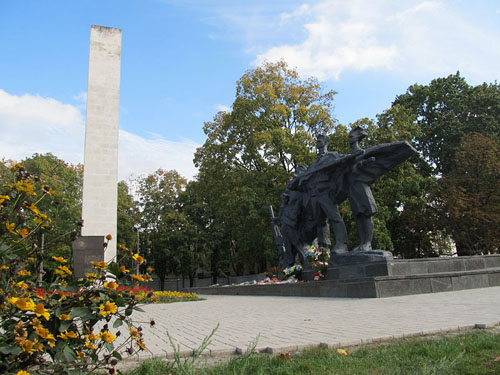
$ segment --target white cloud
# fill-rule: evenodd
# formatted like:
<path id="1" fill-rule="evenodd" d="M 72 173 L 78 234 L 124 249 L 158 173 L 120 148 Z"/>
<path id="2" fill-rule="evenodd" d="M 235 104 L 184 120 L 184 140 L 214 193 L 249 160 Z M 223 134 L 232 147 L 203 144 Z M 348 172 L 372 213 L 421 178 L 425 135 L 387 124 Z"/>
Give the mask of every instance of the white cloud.
<path id="1" fill-rule="evenodd" d="M 176 142 L 167 140 L 158 135 L 154 135 L 149 139 L 144 138 L 120 129 L 119 138 L 119 174 L 121 179 L 131 176 L 134 177 L 151 173 L 160 168 L 167 170 L 175 169 L 184 177 L 191 179 L 196 175 L 197 171 L 192 161 L 196 150 L 201 145 L 189 140 L 185 140 L 181 142 Z"/>
<path id="2" fill-rule="evenodd" d="M 0 89 L 0 131 L 1 135 L 0 142 L 1 157 L 18 160 L 36 153 L 44 153 L 51 152 L 67 162 L 77 163 L 82 161 L 84 126 L 83 116 L 77 107 L 59 102 L 51 98 L 44 98 L 37 95 L 28 95 L 18 96 L 12 95 Z"/>
<path id="3" fill-rule="evenodd" d="M 82 163 L 84 148 L 84 121 L 81 109 L 76 106 L 65 104 L 51 98 L 44 98 L 37 95 L 28 95 L 18 96 L 10 94 L 0 89 L 0 132 L 2 136 L 0 140 L 0 158 L 20 160 L 35 153 L 45 153 L 49 152 L 70 163 Z M 149 139 L 135 135 L 120 129 L 119 136 L 119 179 L 127 179 L 130 175 L 137 176 L 150 173 L 159 168 L 167 170 L 175 169 L 183 176 L 191 179 L 197 172 L 192 161 L 194 152 L 199 145 L 189 140 L 185 140 L 181 142 L 173 142 L 154 135 Z"/>
<path id="4" fill-rule="evenodd" d="M 282 13 L 279 15 L 281 20 L 283 21 L 287 21 L 304 15 L 309 13 L 311 7 L 307 4 L 302 4 L 293 11 L 294 12 L 288 13 Z"/>
<path id="5" fill-rule="evenodd" d="M 293 12 L 279 16 L 280 22 L 291 17 L 298 32 L 305 31 L 305 39 L 298 43 L 283 43 L 267 49 L 257 57 L 254 63 L 258 65 L 265 61 L 273 61 L 283 58 L 293 67 L 297 67 L 302 74 L 315 76 L 321 80 L 338 79 L 345 71 L 390 70 L 411 77 L 446 75 L 460 70 L 466 77 L 477 81 L 487 80 L 491 81 L 497 78 L 497 63 L 500 59 L 500 51 L 496 46 L 500 45 L 500 35 L 487 29 L 481 24 L 475 24 L 464 14 L 460 14 L 455 3 L 448 1 L 432 1 L 402 0 L 398 1 L 378 0 L 367 1 L 363 0 L 322 0 L 314 5 L 302 5 Z"/>
<path id="6" fill-rule="evenodd" d="M 220 105 L 216 105 L 215 107 L 217 111 L 230 112 L 230 107 L 222 104 L 218 104 Z"/>

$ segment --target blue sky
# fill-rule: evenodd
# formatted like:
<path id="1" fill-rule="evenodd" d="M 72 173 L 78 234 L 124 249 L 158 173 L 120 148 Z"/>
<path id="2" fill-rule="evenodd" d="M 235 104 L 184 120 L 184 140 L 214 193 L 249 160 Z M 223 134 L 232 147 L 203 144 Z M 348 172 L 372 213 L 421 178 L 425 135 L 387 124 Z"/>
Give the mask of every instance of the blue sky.
<path id="1" fill-rule="evenodd" d="M 90 26 L 94 24 L 119 28 L 123 31 L 121 76 L 119 176 L 123 178 L 153 172 L 156 168 L 175 169 L 188 178 L 197 173 L 192 164 L 193 151 L 204 142 L 203 122 L 210 121 L 220 108 L 229 110 L 234 98 L 236 81 L 247 71 L 266 61 L 283 58 L 305 77 L 312 75 L 320 79 L 325 88 L 337 90 L 334 114 L 340 123 L 347 124 L 363 117 L 373 117 L 390 106 L 396 95 L 401 94 L 413 83 L 427 84 L 431 79 L 460 71 L 472 85 L 499 79 L 500 43 L 500 5 L 499 1 L 417 0 L 217 0 L 1 0 L 0 5 L 0 157 L 19 159 L 37 152 L 51 152 L 70 163 L 82 162 Z"/>

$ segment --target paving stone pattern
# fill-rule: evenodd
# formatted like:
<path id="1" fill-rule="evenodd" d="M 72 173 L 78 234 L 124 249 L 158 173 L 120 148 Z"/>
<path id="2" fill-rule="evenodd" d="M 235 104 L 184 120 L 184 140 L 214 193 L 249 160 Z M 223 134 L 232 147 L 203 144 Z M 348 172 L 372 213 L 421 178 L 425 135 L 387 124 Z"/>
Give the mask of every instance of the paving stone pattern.
<path id="1" fill-rule="evenodd" d="M 219 327 L 204 355 L 219 356 L 233 354 L 237 348 L 245 350 L 252 341 L 258 338 L 257 350 L 271 348 L 274 353 L 293 351 L 312 346 L 325 345 L 332 347 L 344 347 L 410 336 L 472 328 L 477 324 L 491 326 L 500 324 L 500 286 L 491 288 L 464 290 L 460 291 L 374 299 L 295 297 L 206 295 L 204 301 L 168 304 L 155 304 L 143 306 L 144 312 L 134 314 L 134 320 L 144 322 L 143 331 L 148 352 L 132 358 L 138 360 L 154 357 L 172 357 L 173 351 L 166 335 L 167 330 L 178 345 L 183 355 L 189 355 L 219 323 Z M 151 317 L 157 323 L 153 329 L 148 326 Z"/>

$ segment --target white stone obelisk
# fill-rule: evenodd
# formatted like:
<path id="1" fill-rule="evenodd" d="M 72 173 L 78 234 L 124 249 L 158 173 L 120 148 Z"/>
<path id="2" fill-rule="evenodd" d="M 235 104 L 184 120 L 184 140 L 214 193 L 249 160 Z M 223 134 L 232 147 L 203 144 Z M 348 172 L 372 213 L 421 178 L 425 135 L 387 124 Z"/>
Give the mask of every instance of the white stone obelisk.
<path id="1" fill-rule="evenodd" d="M 83 193 L 82 216 L 84 223 L 82 230 L 82 236 L 105 236 L 111 233 L 112 239 L 109 243 L 104 255 L 104 261 L 111 261 L 116 255 L 117 211 L 118 134 L 119 123 L 120 70 L 121 54 L 121 29 L 91 25 L 86 117 L 84 163 Z"/>

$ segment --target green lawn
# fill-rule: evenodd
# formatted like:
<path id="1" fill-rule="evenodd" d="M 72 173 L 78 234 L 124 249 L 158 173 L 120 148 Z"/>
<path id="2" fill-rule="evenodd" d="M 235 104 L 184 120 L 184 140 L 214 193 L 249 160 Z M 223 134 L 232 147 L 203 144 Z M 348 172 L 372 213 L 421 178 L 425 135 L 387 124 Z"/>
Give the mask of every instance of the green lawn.
<path id="1" fill-rule="evenodd" d="M 214 366 L 195 368 L 191 366 L 176 365 L 159 360 L 147 361 L 128 375 L 196 374 L 219 375 L 234 375 L 238 374 L 259 375 L 300 375 L 304 374 L 319 375 L 361 375 L 365 374 L 376 375 L 438 375 L 467 375 L 500 374 L 500 330 L 488 330 L 486 331 L 475 331 L 443 337 L 429 337 L 399 340 L 387 343 L 354 348 L 348 355 L 339 354 L 336 350 L 331 350 L 318 348 L 291 355 L 289 360 L 280 358 L 279 354 L 271 355 L 255 354 L 242 356 Z"/>

